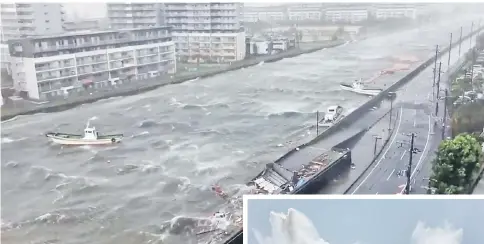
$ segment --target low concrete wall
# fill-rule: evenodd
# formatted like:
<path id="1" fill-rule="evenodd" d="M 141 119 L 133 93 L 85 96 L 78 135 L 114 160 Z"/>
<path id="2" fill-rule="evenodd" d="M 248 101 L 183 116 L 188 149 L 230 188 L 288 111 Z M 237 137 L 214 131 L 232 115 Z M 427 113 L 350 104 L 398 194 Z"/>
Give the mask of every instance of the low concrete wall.
<path id="1" fill-rule="evenodd" d="M 365 103 L 347 115 L 335 124 L 319 134 L 319 135 L 310 141 L 300 145 L 294 148 L 275 161 L 275 163 L 278 163 L 297 151 L 296 148 L 301 149 L 307 146 L 310 146 L 314 144 L 336 132 L 350 125 L 359 118 L 384 99 L 388 97 L 388 93 L 396 90 L 403 85 L 410 81 L 419 74 L 427 67 L 434 62 L 435 56 L 436 55 L 432 55 L 429 59 L 423 62 L 417 67 L 412 71 L 402 78 L 377 95 L 373 97 Z M 444 54 L 449 50 L 449 47 L 445 47 L 439 54 L 439 57 Z M 467 34 L 469 35 L 464 36 L 461 41 L 467 40 L 472 34 Z M 459 44 L 459 40 L 456 42 L 451 45 L 455 46 Z M 475 30 L 473 33 L 474 34 L 481 30 Z M 484 27 L 480 29 L 484 29 Z"/>
<path id="2" fill-rule="evenodd" d="M 286 58 L 290 58 L 324 49 L 338 46 L 344 44 L 344 41 L 336 41 L 305 49 L 294 49 L 286 52 L 268 56 L 263 56 L 252 59 L 245 60 L 217 70 L 208 71 L 201 73 L 190 74 L 181 76 L 175 76 L 175 78 L 171 80 L 160 80 L 160 77 L 152 78 L 153 82 L 152 84 L 147 85 L 134 88 L 130 87 L 124 89 L 121 87 L 118 89 L 95 94 L 89 96 L 77 97 L 67 101 L 65 100 L 50 102 L 46 104 L 23 110 L 20 109 L 9 112 L 4 112 L 2 109 L 1 121 L 7 120 L 19 115 L 26 115 L 38 113 L 57 112 L 65 110 L 87 103 L 92 103 L 102 99 L 106 99 L 112 97 L 133 95 L 156 89 L 163 86 L 171 84 L 177 84 L 198 78 L 205 78 L 231 71 L 256 65 L 261 62 L 272 63 Z"/>

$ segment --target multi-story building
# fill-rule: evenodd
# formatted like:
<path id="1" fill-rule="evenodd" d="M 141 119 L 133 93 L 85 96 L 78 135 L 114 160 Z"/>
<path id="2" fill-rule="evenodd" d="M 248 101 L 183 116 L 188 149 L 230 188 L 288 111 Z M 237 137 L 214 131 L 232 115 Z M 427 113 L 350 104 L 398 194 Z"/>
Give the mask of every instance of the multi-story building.
<path id="1" fill-rule="evenodd" d="M 246 49 L 245 42 L 245 32 L 242 25 L 242 12 L 243 4 L 239 3 L 165 3 L 164 12 L 166 24 L 173 27 L 173 36 L 176 43 L 177 57 L 180 61 L 187 62 L 197 62 L 202 63 L 207 62 L 214 63 L 231 62 L 241 60 L 245 58 Z"/>
<path id="2" fill-rule="evenodd" d="M 414 6 L 404 5 L 382 5 L 378 6 L 375 6 L 374 15 L 377 20 L 395 19 L 400 18 L 416 19 L 417 15 L 417 11 L 415 7 Z"/>
<path id="3" fill-rule="evenodd" d="M 282 7 L 245 7 L 243 11 L 243 21 L 246 22 L 255 22 L 262 21 L 271 23 L 274 22 L 287 20 L 287 12 L 286 8 Z"/>
<path id="4" fill-rule="evenodd" d="M 49 3 L 12 3 L 6 4 L 2 3 L 0 6 L 1 12 L 0 16 L 1 41 L 4 42 L 10 39 L 15 39 L 28 36 L 39 35 L 49 35 L 63 32 L 62 28 L 64 19 L 64 12 L 61 4 Z"/>
<path id="5" fill-rule="evenodd" d="M 84 20 L 68 21 L 64 22 L 63 26 L 65 31 L 70 32 L 80 31 L 95 30 L 99 30 L 106 29 L 108 28 L 108 24 L 106 19 L 82 19 Z"/>
<path id="6" fill-rule="evenodd" d="M 139 3 L 136 2 L 132 3 L 107 3 L 107 16 L 109 20 L 111 28 L 116 29 L 146 28 L 151 27 L 159 26 L 163 25 L 164 21 L 163 14 L 163 4 L 159 3 Z"/>
<path id="7" fill-rule="evenodd" d="M 303 4 L 299 4 L 291 5 L 288 8 L 288 12 L 289 20 L 296 21 L 318 21 L 322 19 L 322 14 L 323 16 L 322 9 L 323 5 L 320 3 L 307 3 Z"/>
<path id="8" fill-rule="evenodd" d="M 8 49 L 8 45 L 3 43 L 0 43 L 0 53 L 1 71 L 9 74 L 11 73 L 10 68 L 10 58 Z"/>
<path id="9" fill-rule="evenodd" d="M 12 65 L 12 74 L 15 89 L 22 92 L 32 98 L 41 99 L 48 99 L 56 96 L 68 94 L 69 90 L 83 89 L 83 85 L 97 87 L 130 80 L 135 83 L 137 79 L 153 77 L 166 73 L 172 73 L 176 71 L 174 42 L 173 44 L 170 27 L 154 27 L 156 28 L 136 29 L 129 30 L 75 33 L 54 36 L 34 37 L 8 41 Z"/>
<path id="10" fill-rule="evenodd" d="M 348 7 L 340 8 L 329 8 L 325 10 L 325 20 L 329 22 L 351 23 L 355 23 L 364 21 L 368 20 L 369 15 L 369 11 L 367 7 L 362 7 L 354 8 Z"/>

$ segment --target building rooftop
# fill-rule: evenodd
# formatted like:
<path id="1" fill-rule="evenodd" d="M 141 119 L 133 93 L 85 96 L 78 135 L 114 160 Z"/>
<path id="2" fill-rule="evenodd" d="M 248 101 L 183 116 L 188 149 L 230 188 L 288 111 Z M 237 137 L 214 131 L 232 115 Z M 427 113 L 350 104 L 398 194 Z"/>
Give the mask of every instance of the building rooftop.
<path id="1" fill-rule="evenodd" d="M 125 32 L 142 31 L 146 31 L 156 29 L 172 29 L 172 27 L 168 26 L 159 26 L 157 27 L 137 28 L 123 29 L 119 29 L 115 30 L 111 29 L 99 30 L 83 30 L 64 33 L 55 34 L 51 35 L 45 35 L 31 36 L 21 39 L 33 39 L 37 40 L 42 39 L 47 39 L 58 38 L 69 37 L 85 35 L 94 35 L 103 34 L 116 33 Z M 14 40 L 9 40 L 9 42 L 12 41 L 16 41 Z"/>

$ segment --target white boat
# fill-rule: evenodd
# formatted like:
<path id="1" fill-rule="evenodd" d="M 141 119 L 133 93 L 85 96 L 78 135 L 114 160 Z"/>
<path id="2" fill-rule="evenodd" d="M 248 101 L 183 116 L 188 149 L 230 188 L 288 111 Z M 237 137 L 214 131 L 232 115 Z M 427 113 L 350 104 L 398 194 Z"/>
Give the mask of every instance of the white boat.
<path id="1" fill-rule="evenodd" d="M 341 106 L 337 105 L 333 106 L 329 106 L 327 110 L 324 117 L 318 124 L 323 127 L 329 127 L 333 125 L 343 118 L 344 117 L 343 113 L 343 109 Z"/>
<path id="2" fill-rule="evenodd" d="M 382 89 L 374 88 L 366 88 L 361 80 L 360 81 L 356 81 L 354 82 L 350 85 L 342 83 L 340 85 L 341 89 L 361 94 L 367 95 L 374 96 L 378 94 L 382 91 Z"/>
<path id="3" fill-rule="evenodd" d="M 51 139 L 55 143 L 65 145 L 104 145 L 118 143 L 123 139 L 123 134 L 101 135 L 96 131 L 95 127 L 91 127 L 88 122 L 84 131 L 84 135 L 80 135 L 63 133 L 59 133 L 49 132 L 44 135 Z"/>

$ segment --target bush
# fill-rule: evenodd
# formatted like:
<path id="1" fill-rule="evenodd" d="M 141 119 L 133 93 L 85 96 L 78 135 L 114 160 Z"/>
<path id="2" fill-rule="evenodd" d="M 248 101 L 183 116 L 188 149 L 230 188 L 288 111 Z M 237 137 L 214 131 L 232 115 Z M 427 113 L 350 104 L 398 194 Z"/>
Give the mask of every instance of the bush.
<path id="1" fill-rule="evenodd" d="M 434 194 L 464 194 L 468 193 L 475 175 L 481 167 L 480 162 L 482 151 L 481 145 L 480 144 L 476 137 L 468 134 L 461 134 L 451 140 L 445 140 L 440 145 L 437 153 L 437 157 L 432 163 L 432 172 L 429 183 L 429 188 L 432 189 Z"/>
<path id="2" fill-rule="evenodd" d="M 454 111 L 452 115 L 452 135 L 457 135 L 463 133 L 467 133 L 482 132 L 484 125 L 484 105 L 477 101 L 470 103 L 461 105 L 456 109 Z"/>

